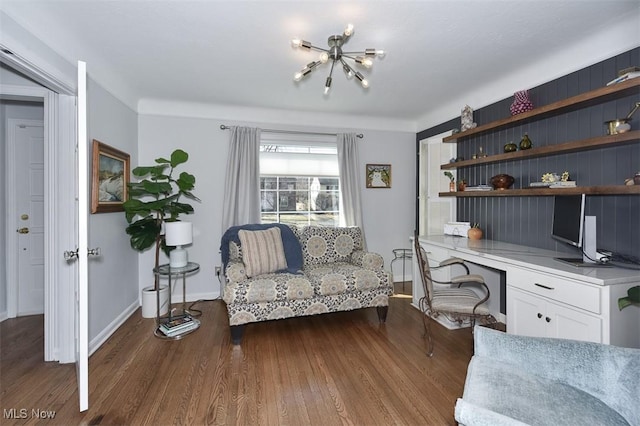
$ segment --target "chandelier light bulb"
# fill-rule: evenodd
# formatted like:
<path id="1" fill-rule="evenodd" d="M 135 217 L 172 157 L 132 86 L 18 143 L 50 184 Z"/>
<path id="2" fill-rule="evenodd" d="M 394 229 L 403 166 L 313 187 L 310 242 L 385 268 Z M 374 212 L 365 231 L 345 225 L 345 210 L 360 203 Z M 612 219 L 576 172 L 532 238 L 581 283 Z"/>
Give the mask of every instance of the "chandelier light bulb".
<path id="1" fill-rule="evenodd" d="M 329 58 L 329 54 L 326 52 L 322 52 L 319 59 L 320 59 L 320 62 L 324 64 L 325 63 L 327 62 Z"/>
<path id="2" fill-rule="evenodd" d="M 329 75 L 329 77 L 327 77 L 325 85 L 324 94 L 326 95 L 329 93 L 332 81 L 332 79 Z"/>
<path id="3" fill-rule="evenodd" d="M 355 58 L 356 63 L 360 64 L 365 67 L 367 68 L 371 68 L 373 64 L 373 62 L 370 58 L 358 56 L 358 57 Z"/>
<path id="4" fill-rule="evenodd" d="M 348 24 L 344 31 L 344 35 L 348 37 L 352 35 L 353 33 L 354 28 L 353 24 Z"/>
<path id="5" fill-rule="evenodd" d="M 385 56 L 386 52 L 384 50 L 380 49 L 381 50 L 376 50 L 376 54 L 379 58 L 383 58 Z"/>
<path id="6" fill-rule="evenodd" d="M 302 40 L 297 38 L 295 38 L 291 40 L 291 45 L 296 48 L 301 46 L 302 42 Z"/>
<path id="7" fill-rule="evenodd" d="M 350 68 L 346 65 L 345 66 L 344 64 L 343 69 L 345 73 L 347 78 L 349 78 L 349 79 L 353 77 L 353 73 Z"/>
<path id="8" fill-rule="evenodd" d="M 369 83 L 367 79 L 363 79 L 361 82 L 362 87 L 366 89 L 367 88 L 369 88 Z"/>
<path id="9" fill-rule="evenodd" d="M 294 81 L 300 81 L 302 79 L 303 75 L 303 73 L 301 72 L 296 72 L 294 75 Z"/>

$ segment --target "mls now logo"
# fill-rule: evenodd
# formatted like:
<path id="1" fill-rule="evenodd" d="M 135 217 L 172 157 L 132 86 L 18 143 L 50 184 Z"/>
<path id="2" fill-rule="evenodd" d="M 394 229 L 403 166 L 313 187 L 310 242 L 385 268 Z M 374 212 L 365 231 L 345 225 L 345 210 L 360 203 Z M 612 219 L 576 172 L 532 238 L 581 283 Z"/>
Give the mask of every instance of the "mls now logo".
<path id="1" fill-rule="evenodd" d="M 9 409 L 3 409 L 3 417 L 6 419 L 26 419 L 30 418 L 43 419 L 52 419 L 56 417 L 56 412 L 49 410 L 33 409 L 29 410 L 24 408 L 19 409 L 15 408 Z"/>

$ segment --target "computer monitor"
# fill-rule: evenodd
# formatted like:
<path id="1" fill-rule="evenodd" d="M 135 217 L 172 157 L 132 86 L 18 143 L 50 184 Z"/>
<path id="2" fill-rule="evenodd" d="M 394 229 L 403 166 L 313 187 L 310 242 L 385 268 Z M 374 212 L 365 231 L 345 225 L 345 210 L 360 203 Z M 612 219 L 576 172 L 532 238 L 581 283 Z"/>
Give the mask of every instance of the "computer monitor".
<path id="1" fill-rule="evenodd" d="M 596 238 L 596 216 L 585 216 L 585 194 L 580 195 L 555 196 L 554 200 L 552 232 L 552 237 L 555 239 L 577 247 L 581 249 L 582 256 L 578 258 L 568 257 L 560 257 L 554 259 L 576 266 L 591 267 L 602 266 L 606 267 L 610 266 L 602 258 L 597 251 Z"/>
<path id="2" fill-rule="evenodd" d="M 585 210 L 585 194 L 576 195 L 555 196 L 554 201 L 552 221 L 552 238 L 567 243 L 576 247 L 582 248 Z"/>

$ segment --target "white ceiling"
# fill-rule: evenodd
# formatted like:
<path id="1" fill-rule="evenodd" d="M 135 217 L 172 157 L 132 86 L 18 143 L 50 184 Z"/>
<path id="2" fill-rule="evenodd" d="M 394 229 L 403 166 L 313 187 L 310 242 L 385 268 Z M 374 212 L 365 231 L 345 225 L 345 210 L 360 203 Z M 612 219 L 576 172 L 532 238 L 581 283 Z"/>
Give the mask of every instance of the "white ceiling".
<path id="1" fill-rule="evenodd" d="M 555 54 L 614 24 L 622 17 L 633 15 L 640 17 L 640 1 L 605 0 L 523 1 L 294 1 L 213 1 L 1 0 L 2 10 L 72 63 L 79 59 L 87 61 L 90 76 L 135 109 L 140 100 L 165 100 L 283 110 L 351 114 L 382 118 L 415 121 L 432 109 L 452 99 L 464 99 L 465 93 L 518 73 L 522 69 Z M 324 47 L 328 36 L 341 33 L 347 23 L 353 23 L 356 31 L 344 50 L 357 50 L 372 47 L 388 52 L 366 73 L 372 87 L 365 91 L 354 81 L 346 79 L 341 69 L 335 70 L 331 95 L 323 97 L 323 85 L 329 69 L 328 63 L 299 83 L 293 82 L 292 75 L 319 54 L 291 48 L 290 40 L 296 36 Z"/>

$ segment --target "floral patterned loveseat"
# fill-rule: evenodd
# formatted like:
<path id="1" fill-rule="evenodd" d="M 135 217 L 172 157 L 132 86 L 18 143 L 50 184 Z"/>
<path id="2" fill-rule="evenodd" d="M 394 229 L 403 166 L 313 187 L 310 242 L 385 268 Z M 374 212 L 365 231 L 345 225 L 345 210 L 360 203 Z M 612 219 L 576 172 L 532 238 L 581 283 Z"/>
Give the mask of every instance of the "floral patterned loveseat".
<path id="1" fill-rule="evenodd" d="M 290 226 L 302 249 L 303 268 L 299 273 L 282 272 L 270 273 L 247 278 L 242 257 L 242 248 L 238 242 L 229 241 L 229 259 L 225 269 L 226 284 L 222 295 L 227 307 L 233 343 L 239 345 L 247 323 L 374 307 L 378 308 L 379 321 L 385 322 L 388 306 L 388 298 L 393 292 L 393 283 L 390 275 L 383 267 L 383 258 L 378 253 L 364 252 L 361 228 L 355 227 L 333 228 L 313 226 L 301 228 Z"/>

